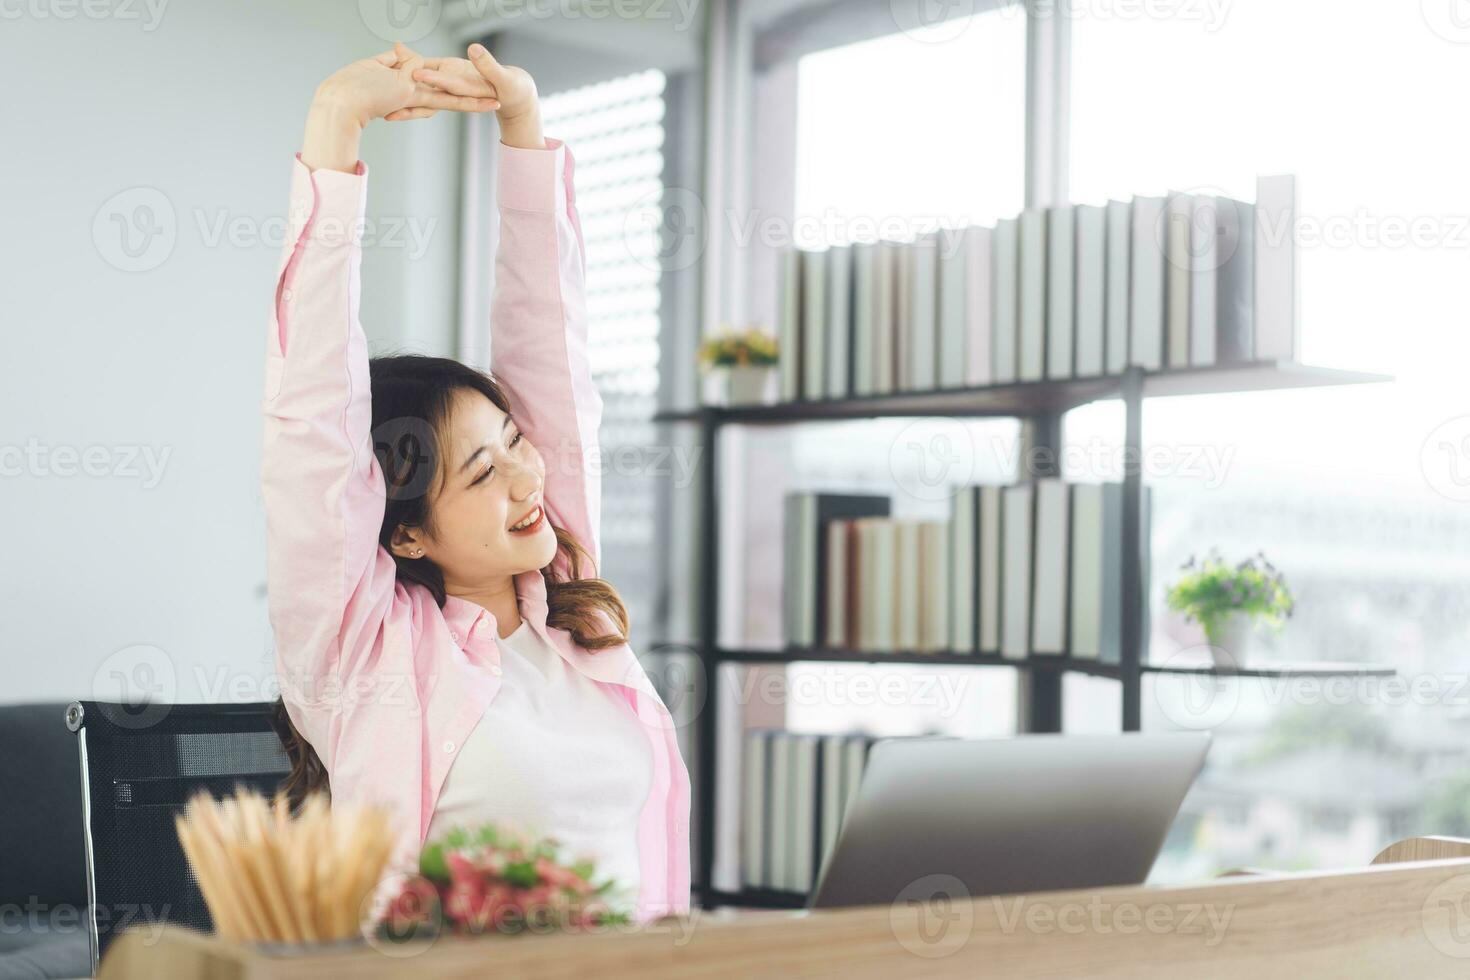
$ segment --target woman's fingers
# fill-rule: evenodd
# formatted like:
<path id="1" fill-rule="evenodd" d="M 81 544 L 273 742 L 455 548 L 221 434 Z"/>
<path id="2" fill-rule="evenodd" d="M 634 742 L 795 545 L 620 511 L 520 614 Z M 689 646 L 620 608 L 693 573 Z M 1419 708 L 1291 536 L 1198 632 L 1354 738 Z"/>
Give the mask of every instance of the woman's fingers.
<path id="1" fill-rule="evenodd" d="M 397 64 L 398 58 L 395 50 L 389 50 L 373 56 L 373 60 L 380 64 L 391 68 Z"/>
<path id="2" fill-rule="evenodd" d="M 497 95 L 494 88 L 481 77 L 469 78 L 458 74 L 425 67 L 417 70 L 413 74 L 415 81 L 432 86 L 454 95 L 493 98 Z"/>
<path id="3" fill-rule="evenodd" d="M 409 48 L 401 42 L 395 42 L 394 49 L 399 70 L 405 73 L 407 77 L 411 79 L 414 71 L 423 66 L 424 60 L 423 56 Z"/>
<path id="4" fill-rule="evenodd" d="M 422 107 L 410 107 L 396 110 L 384 116 L 385 121 L 402 121 L 427 118 L 431 117 L 437 113 L 437 109 Z"/>
<path id="5" fill-rule="evenodd" d="M 493 98 L 457 95 L 434 89 L 421 89 L 415 96 L 413 106 L 464 112 L 479 112 L 492 111 L 499 108 L 499 101 Z"/>
<path id="6" fill-rule="evenodd" d="M 503 68 L 482 44 L 476 43 L 469 46 L 468 51 L 469 58 L 484 79 L 493 86 L 503 79 Z"/>

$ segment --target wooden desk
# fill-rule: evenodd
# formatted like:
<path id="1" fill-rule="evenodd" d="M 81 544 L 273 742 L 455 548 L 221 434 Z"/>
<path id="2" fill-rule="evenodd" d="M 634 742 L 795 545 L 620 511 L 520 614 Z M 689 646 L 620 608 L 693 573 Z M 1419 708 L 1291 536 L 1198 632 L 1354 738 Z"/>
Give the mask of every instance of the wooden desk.
<path id="1" fill-rule="evenodd" d="M 409 976 L 551 978 L 574 980 L 723 977 L 959 978 L 994 977 L 1078 977 L 1141 980 L 1204 977 L 1298 980 L 1309 977 L 1412 977 L 1418 980 L 1470 977 L 1470 856 L 1383 865 L 1343 872 L 1252 875 L 1186 886 L 1110 888 L 974 899 L 945 906 L 881 906 L 813 912 L 702 913 L 611 934 L 454 938 L 383 952 L 368 946 L 331 954 L 275 957 L 187 929 L 167 927 L 159 938 L 137 928 L 120 936 L 101 963 L 101 980 L 153 980 L 159 976 L 241 980 L 341 977 L 359 980 Z"/>

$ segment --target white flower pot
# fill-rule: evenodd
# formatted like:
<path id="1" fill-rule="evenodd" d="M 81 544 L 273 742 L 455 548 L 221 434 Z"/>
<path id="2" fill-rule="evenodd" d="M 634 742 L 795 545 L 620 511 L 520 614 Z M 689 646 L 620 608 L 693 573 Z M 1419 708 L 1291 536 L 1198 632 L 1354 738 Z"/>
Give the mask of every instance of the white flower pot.
<path id="1" fill-rule="evenodd" d="M 776 399 L 777 372 L 774 365 L 742 366 L 718 366 L 707 371 L 703 377 L 702 401 L 707 405 L 730 406 L 755 405 L 773 403 Z"/>
<path id="2" fill-rule="evenodd" d="M 1258 630 L 1258 625 L 1252 617 L 1240 612 L 1235 612 L 1227 615 L 1221 622 L 1216 641 L 1211 644 L 1212 659 L 1217 667 L 1228 668 L 1241 668 L 1248 664 L 1255 647 Z"/>

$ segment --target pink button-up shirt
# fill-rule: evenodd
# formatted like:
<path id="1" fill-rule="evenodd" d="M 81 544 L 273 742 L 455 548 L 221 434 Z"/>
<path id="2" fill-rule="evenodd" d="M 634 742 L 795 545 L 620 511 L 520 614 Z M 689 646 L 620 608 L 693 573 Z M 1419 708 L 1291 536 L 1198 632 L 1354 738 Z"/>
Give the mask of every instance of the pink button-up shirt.
<path id="1" fill-rule="evenodd" d="M 362 229 L 368 168 L 360 161 L 355 173 L 309 168 L 298 157 L 293 165 L 288 236 L 280 259 L 274 309 L 266 344 L 262 486 L 267 519 L 269 602 L 282 695 L 292 720 L 328 768 L 334 801 L 386 804 L 397 818 L 399 840 L 389 870 L 411 871 L 427 834 L 436 800 L 457 753 L 502 684 L 494 614 L 474 603 L 449 596 L 442 611 L 425 588 L 396 581 L 394 560 L 377 542 L 386 500 L 385 480 L 373 451 L 368 349 L 358 318 Z M 500 146 L 498 190 L 500 230 L 491 318 L 492 373 L 507 390 L 522 431 L 547 461 L 543 503 L 552 522 L 573 534 L 600 566 L 600 464 L 597 438 L 603 403 L 588 368 L 584 249 L 574 201 L 571 155 L 559 141 L 548 139 L 544 151 Z M 519 613 L 577 669 L 615 692 L 647 733 L 654 777 L 637 826 L 641 880 L 636 913 L 641 920 L 690 908 L 689 781 L 671 716 L 627 644 L 593 653 L 578 646 L 566 631 L 548 626 L 545 582 L 537 569 L 515 576 Z"/>

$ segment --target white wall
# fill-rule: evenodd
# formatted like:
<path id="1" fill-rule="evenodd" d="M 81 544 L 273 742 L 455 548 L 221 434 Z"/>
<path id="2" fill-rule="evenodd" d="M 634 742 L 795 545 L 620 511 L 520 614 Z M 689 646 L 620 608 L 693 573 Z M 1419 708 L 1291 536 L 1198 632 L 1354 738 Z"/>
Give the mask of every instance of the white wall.
<path id="1" fill-rule="evenodd" d="M 252 700 L 274 696 L 264 589 L 264 518 L 259 494 L 260 406 L 265 333 L 290 172 L 309 99 L 317 82 L 343 63 L 390 47 L 363 23 L 356 0 L 206 0 L 98 3 L 87 8 L 61 0 L 0 4 L 0 58 L 6 83 L 0 105 L 0 364 L 0 507 L 6 518 L 0 586 L 0 702 L 119 696 L 117 671 L 166 700 Z M 430 232 L 422 255 L 409 240 L 383 242 L 367 250 L 363 270 L 363 319 L 375 352 L 391 347 L 452 353 L 457 294 L 459 129 L 453 115 L 435 119 L 371 127 L 361 151 L 371 170 L 368 210 Z M 131 271 L 110 213 L 131 214 L 136 204 L 154 204 L 154 225 L 175 229 L 172 252 L 142 251 L 143 271 Z M 92 449 L 92 475 L 69 475 L 63 448 Z M 459 49 L 442 27 L 415 44 L 437 54 Z M 240 222 L 250 239 L 209 241 L 218 220 Z M 157 481 L 139 461 L 123 466 L 135 449 L 150 452 L 165 465 Z"/>

